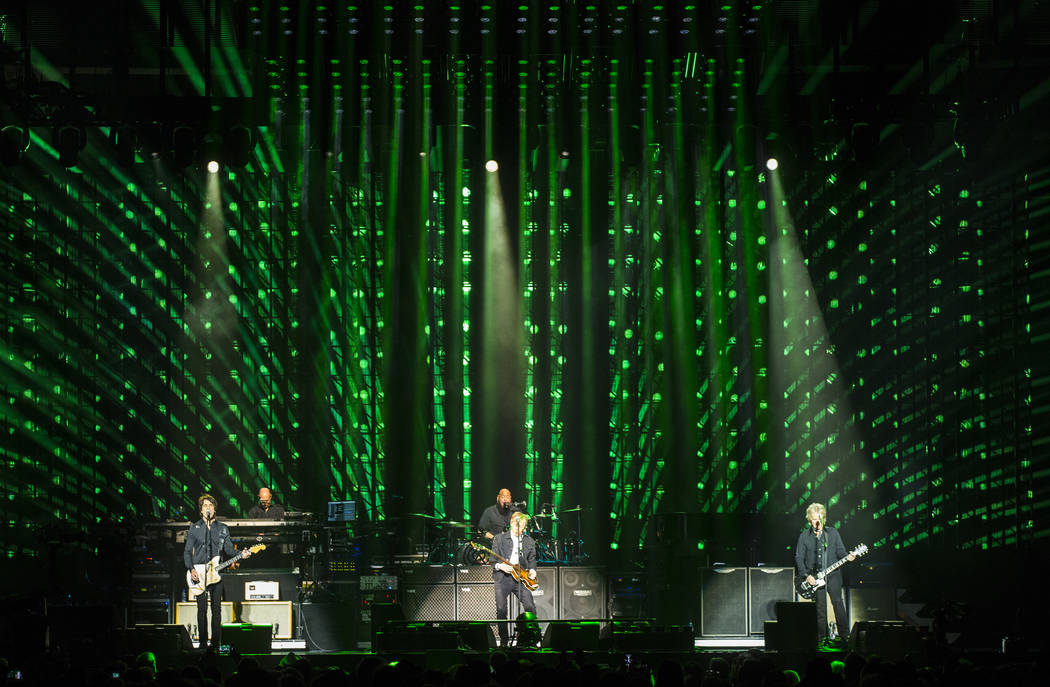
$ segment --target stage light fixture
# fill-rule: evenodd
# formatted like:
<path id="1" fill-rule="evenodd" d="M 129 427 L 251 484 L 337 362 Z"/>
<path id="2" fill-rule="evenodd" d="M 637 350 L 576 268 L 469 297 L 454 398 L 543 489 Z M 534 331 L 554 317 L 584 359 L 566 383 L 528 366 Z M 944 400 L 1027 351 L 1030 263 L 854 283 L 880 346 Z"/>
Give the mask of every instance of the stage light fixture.
<path id="1" fill-rule="evenodd" d="M 766 166 L 769 171 L 775 171 L 778 167 L 778 161 L 775 157 L 771 157 L 766 161 Z"/>
<path id="2" fill-rule="evenodd" d="M 488 160 L 485 165 L 485 169 L 489 172 L 494 172 L 498 171 L 498 163 L 494 160 Z"/>
<path id="3" fill-rule="evenodd" d="M 179 167 L 186 167 L 193 163 L 196 157 L 197 144 L 196 135 L 192 127 L 181 125 L 175 127 L 172 133 L 172 148 L 175 164 Z"/>
<path id="4" fill-rule="evenodd" d="M 78 127 L 70 125 L 64 125 L 57 129 L 55 135 L 55 147 L 59 154 L 59 161 L 62 166 L 68 168 L 75 167 L 78 161 L 79 152 L 85 147 L 86 139 L 86 133 Z"/>
<path id="5" fill-rule="evenodd" d="M 231 167 L 242 167 L 248 164 L 254 144 L 250 129 L 243 125 L 235 125 L 225 132 L 222 142 L 222 159 L 225 164 Z"/>
<path id="6" fill-rule="evenodd" d="M 218 173 L 220 166 L 219 162 L 215 160 L 212 160 L 207 163 L 207 171 L 210 173 Z"/>
<path id="7" fill-rule="evenodd" d="M 0 161 L 3 165 L 8 167 L 17 165 L 28 150 L 30 145 L 30 138 L 28 129 L 15 125 L 8 125 L 0 129 Z"/>
<path id="8" fill-rule="evenodd" d="M 110 141 L 116 150 L 115 155 L 116 162 L 123 167 L 130 167 L 134 165 L 138 141 L 137 133 L 132 129 L 128 127 L 114 127 L 110 133 Z"/>

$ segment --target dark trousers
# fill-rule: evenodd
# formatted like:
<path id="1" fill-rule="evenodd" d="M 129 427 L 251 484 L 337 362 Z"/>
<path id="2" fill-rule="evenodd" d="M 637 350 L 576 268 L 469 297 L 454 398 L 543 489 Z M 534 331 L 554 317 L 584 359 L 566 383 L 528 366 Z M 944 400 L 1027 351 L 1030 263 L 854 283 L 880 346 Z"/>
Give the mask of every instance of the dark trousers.
<path id="1" fill-rule="evenodd" d="M 221 602 L 224 582 L 220 581 L 207 587 L 205 593 L 196 597 L 197 609 L 197 622 L 199 641 L 199 647 L 203 650 L 208 644 L 210 635 L 212 647 L 218 648 L 221 640 L 221 627 L 222 623 L 221 612 Z M 211 613 L 210 634 L 207 616 L 209 596 L 210 598 Z"/>
<path id="2" fill-rule="evenodd" d="M 827 604 L 827 594 L 831 594 L 831 599 L 836 623 L 837 635 L 841 637 L 847 637 L 850 630 L 849 623 L 842 595 L 842 578 L 840 573 L 836 572 L 827 577 L 827 584 L 817 590 L 814 599 L 816 604 L 818 635 L 821 639 L 828 637 Z"/>
<path id="3" fill-rule="evenodd" d="M 497 612 L 497 619 L 504 620 L 508 619 L 508 608 L 509 596 L 512 594 L 516 596 L 526 612 L 536 613 L 536 606 L 531 591 L 508 574 L 500 572 L 494 582 L 494 589 Z M 498 623 L 498 629 L 501 645 L 505 645 L 508 641 L 509 631 L 506 623 Z"/>

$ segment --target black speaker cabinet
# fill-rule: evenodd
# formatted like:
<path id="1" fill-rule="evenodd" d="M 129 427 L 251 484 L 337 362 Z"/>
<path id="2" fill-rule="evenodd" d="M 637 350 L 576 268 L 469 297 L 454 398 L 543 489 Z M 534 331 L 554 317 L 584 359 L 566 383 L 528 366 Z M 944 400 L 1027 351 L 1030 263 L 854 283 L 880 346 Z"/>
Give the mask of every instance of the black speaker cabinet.
<path id="1" fill-rule="evenodd" d="M 701 592 L 700 596 L 701 610 L 701 636 L 710 637 L 744 637 L 748 635 L 747 592 L 747 568 L 713 567 L 703 569 L 701 573 Z"/>
<path id="2" fill-rule="evenodd" d="M 599 622 L 581 622 L 562 620 L 550 622 L 542 638 L 542 647 L 565 650 L 569 649 L 592 650 L 597 650 L 599 645 Z"/>
<path id="3" fill-rule="evenodd" d="M 777 601 L 792 601 L 794 597 L 794 568 L 750 567 L 748 571 L 749 607 L 749 635 L 760 635 L 764 633 L 764 621 L 776 620 L 775 605 Z"/>
<path id="4" fill-rule="evenodd" d="M 558 568 L 537 568 L 537 575 L 538 589 L 532 592 L 533 599 L 536 606 L 537 620 L 546 621 L 559 619 L 558 597 Z M 516 618 L 523 610 L 516 597 L 511 596 L 509 612 L 511 616 Z M 545 631 L 547 626 L 547 622 L 542 622 L 540 626 L 541 633 Z"/>
<path id="5" fill-rule="evenodd" d="M 888 658 L 902 658 L 911 653 L 919 653 L 922 649 L 922 640 L 916 628 L 901 621 L 862 621 L 854 624 L 850 637 L 850 649 L 862 654 L 876 654 Z"/>
<path id="6" fill-rule="evenodd" d="M 182 652 L 192 650 L 192 645 L 188 630 L 184 625 L 176 624 L 160 624 L 158 625 L 141 625 L 118 631 L 118 645 L 123 653 L 136 655 L 147 650 L 152 651 L 160 662 L 167 664 L 176 659 Z"/>
<path id="7" fill-rule="evenodd" d="M 494 592 L 494 584 L 490 583 L 460 583 L 455 585 L 456 595 L 456 620 L 465 621 L 470 621 L 494 619 L 496 615 Z"/>
<path id="8" fill-rule="evenodd" d="M 492 623 L 474 621 L 470 622 L 461 622 L 443 625 L 443 628 L 452 630 L 458 633 L 462 645 L 473 650 L 484 651 L 497 647 L 498 631 Z"/>
<path id="9" fill-rule="evenodd" d="M 424 584 L 452 584 L 455 580 L 455 567 L 443 565 L 420 565 L 403 568 L 399 576 L 401 587 Z"/>
<path id="10" fill-rule="evenodd" d="M 560 612 L 558 617 L 563 620 L 605 617 L 605 589 L 603 576 L 599 568 L 581 567 L 561 567 L 559 572 L 557 604 Z"/>
<path id="11" fill-rule="evenodd" d="M 817 649 L 818 641 L 816 606 L 811 602 L 776 602 L 775 607 L 776 622 L 767 624 L 766 632 L 776 629 L 772 636 L 766 637 L 766 648 L 773 650 L 800 651 L 811 651 Z"/>
<path id="12" fill-rule="evenodd" d="M 308 650 L 327 652 L 356 650 L 360 623 L 360 606 L 351 602 L 334 602 L 303 602 L 300 606 L 300 613 Z"/>
<path id="13" fill-rule="evenodd" d="M 401 604 L 407 621 L 451 621 L 456 619 L 456 609 L 455 586 L 450 584 L 419 584 L 403 586 L 401 590 Z"/>
<path id="14" fill-rule="evenodd" d="M 241 654 L 254 654 L 271 653 L 273 626 L 268 624 L 263 625 L 243 624 L 222 625 L 222 644 L 228 644 L 231 648 Z"/>
<path id="15" fill-rule="evenodd" d="M 444 625 L 438 627 L 423 625 L 388 624 L 376 633 L 375 647 L 378 651 L 390 651 L 453 650 L 459 648 L 460 638 L 458 633 Z"/>
<path id="16" fill-rule="evenodd" d="M 493 566 L 489 565 L 478 565 L 458 565 L 455 569 L 456 573 L 455 575 L 457 583 L 493 583 Z"/>
<path id="17" fill-rule="evenodd" d="M 370 606 L 370 621 L 369 626 L 370 638 L 373 648 L 378 647 L 377 640 L 377 633 L 385 628 L 389 623 L 406 621 L 404 610 L 399 603 L 375 603 Z"/>
<path id="18" fill-rule="evenodd" d="M 848 589 L 848 606 L 850 622 L 854 624 L 867 621 L 880 621 L 897 620 L 896 601 L 896 589 L 889 587 L 868 587 L 853 587 Z"/>

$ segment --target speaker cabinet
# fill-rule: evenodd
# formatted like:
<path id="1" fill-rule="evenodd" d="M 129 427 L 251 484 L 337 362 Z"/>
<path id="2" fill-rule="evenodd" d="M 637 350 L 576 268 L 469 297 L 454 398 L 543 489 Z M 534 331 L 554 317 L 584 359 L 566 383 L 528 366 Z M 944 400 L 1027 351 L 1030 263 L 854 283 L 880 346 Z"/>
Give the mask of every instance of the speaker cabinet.
<path id="1" fill-rule="evenodd" d="M 125 654 L 135 655 L 148 650 L 153 652 L 160 663 L 169 665 L 177 659 L 182 652 L 192 650 L 192 645 L 187 627 L 180 624 L 160 624 L 158 625 L 141 625 L 118 631 L 118 645 Z"/>
<path id="2" fill-rule="evenodd" d="M 703 568 L 701 575 L 701 593 L 700 597 L 701 609 L 701 636 L 712 637 L 744 637 L 748 635 L 747 592 L 747 568 Z"/>
<path id="3" fill-rule="evenodd" d="M 306 641 L 308 650 L 327 652 L 356 650 L 360 625 L 360 606 L 349 602 L 303 602 L 299 609 L 304 630 L 303 634 Z"/>
<path id="4" fill-rule="evenodd" d="M 776 602 L 775 609 L 776 621 L 766 623 L 766 633 L 773 633 L 766 636 L 766 648 L 773 650 L 808 651 L 816 650 L 818 642 L 816 605 L 810 602 Z"/>
<path id="5" fill-rule="evenodd" d="M 292 616 L 292 601 L 263 601 L 245 601 L 234 604 L 234 622 L 255 625 L 272 625 L 272 637 L 279 639 L 291 639 L 293 631 Z"/>
<path id="6" fill-rule="evenodd" d="M 538 589 L 532 592 L 534 602 L 536 606 L 536 617 L 540 621 L 538 627 L 540 635 L 546 632 L 549 621 L 559 619 L 558 596 L 558 582 L 559 574 L 557 568 L 537 568 L 537 575 Z M 524 610 L 516 597 L 511 596 L 509 600 L 509 616 L 516 619 Z"/>
<path id="7" fill-rule="evenodd" d="M 186 627 L 189 637 L 196 643 L 199 639 L 197 620 L 197 602 L 180 602 L 176 604 L 175 624 Z M 221 602 L 221 625 L 233 624 L 235 618 L 233 602 Z M 207 613 L 209 628 L 211 621 L 211 609 L 209 603 Z"/>
<path id="8" fill-rule="evenodd" d="M 848 589 L 848 602 L 849 618 L 853 624 L 868 621 L 880 621 L 897 620 L 896 597 L 896 589 L 887 587 L 854 587 Z"/>
<path id="9" fill-rule="evenodd" d="M 456 619 L 456 609 L 455 586 L 450 584 L 420 584 L 403 586 L 401 590 L 401 604 L 407 621 L 451 621 Z"/>
<path id="10" fill-rule="evenodd" d="M 223 601 L 221 605 L 222 610 L 221 621 L 223 625 L 239 623 L 272 626 L 273 637 L 280 639 L 291 639 L 293 634 L 292 601 L 252 601 L 230 602 Z M 197 614 L 197 602 L 181 602 L 176 605 L 176 624 L 185 626 L 193 641 L 198 641 Z M 211 613 L 209 605 L 208 610 L 209 623 Z"/>
<path id="11" fill-rule="evenodd" d="M 453 630 L 458 634 L 463 646 L 468 647 L 473 650 L 484 651 L 497 646 L 498 640 L 497 628 L 491 623 L 473 621 L 471 622 L 459 622 L 443 626 L 443 628 Z"/>
<path id="12" fill-rule="evenodd" d="M 472 621 L 492 619 L 496 617 L 494 587 L 493 583 L 460 583 L 455 586 L 456 594 L 456 619 L 463 621 Z"/>
<path id="13" fill-rule="evenodd" d="M 447 565 L 421 565 L 403 568 L 399 576 L 402 587 L 425 584 L 452 584 L 455 580 L 455 568 Z"/>
<path id="14" fill-rule="evenodd" d="M 599 645 L 599 622 L 578 622 L 562 620 L 551 622 L 543 635 L 542 642 L 542 647 L 546 648 L 561 649 L 597 650 Z"/>
<path id="15" fill-rule="evenodd" d="M 493 567 L 489 565 L 462 565 L 456 567 L 456 583 L 493 583 Z"/>
<path id="16" fill-rule="evenodd" d="M 850 637 L 850 649 L 863 654 L 875 653 L 888 658 L 895 659 L 903 658 L 910 653 L 919 653 L 922 649 L 922 640 L 916 628 L 901 621 L 862 621 L 854 624 Z"/>
<path id="17" fill-rule="evenodd" d="M 257 625 L 247 624 L 231 624 L 222 626 L 222 644 L 227 644 L 241 654 L 255 654 L 270 653 L 272 648 L 272 637 L 273 627 L 268 624 Z"/>
<path id="18" fill-rule="evenodd" d="M 428 652 L 438 650 L 453 650 L 459 647 L 460 637 L 457 632 L 444 626 L 437 627 L 424 625 L 415 626 L 409 625 L 387 625 L 377 632 L 375 641 L 376 649 L 380 651 L 417 651 L 424 649 Z"/>
<path id="19" fill-rule="evenodd" d="M 748 569 L 749 611 L 749 635 L 763 635 L 765 621 L 776 620 L 775 605 L 778 601 L 792 601 L 794 597 L 794 568 L 777 568 L 753 567 Z"/>
<path id="20" fill-rule="evenodd" d="M 561 567 L 559 572 L 557 605 L 559 609 L 559 619 L 566 620 L 605 617 L 605 592 L 603 576 L 598 568 L 582 567 Z"/>

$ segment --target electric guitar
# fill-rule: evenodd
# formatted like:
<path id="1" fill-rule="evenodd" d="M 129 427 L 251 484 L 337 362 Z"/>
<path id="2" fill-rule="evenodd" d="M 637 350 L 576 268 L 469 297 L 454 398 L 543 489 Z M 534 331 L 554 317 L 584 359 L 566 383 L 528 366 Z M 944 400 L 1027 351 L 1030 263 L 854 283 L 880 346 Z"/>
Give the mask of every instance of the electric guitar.
<path id="1" fill-rule="evenodd" d="M 807 580 L 807 575 L 799 575 L 796 579 L 796 590 L 799 596 L 805 599 L 809 599 L 813 598 L 817 590 L 826 585 L 826 576 L 840 567 L 849 561 L 849 555 L 859 558 L 868 552 L 868 546 L 861 544 L 853 550 L 846 556 L 815 574 L 816 581 L 815 584 L 810 584 Z"/>
<path id="2" fill-rule="evenodd" d="M 512 568 L 511 575 L 514 579 L 523 585 L 530 591 L 535 591 L 539 587 L 538 582 L 529 578 L 527 570 L 522 569 L 520 565 L 511 564 L 508 560 L 488 548 L 470 541 L 470 545 L 474 548 L 486 552 Z"/>
<path id="3" fill-rule="evenodd" d="M 204 593 L 206 587 L 221 580 L 220 571 L 243 558 L 246 552 L 250 551 L 253 555 L 267 548 L 265 544 L 258 544 L 242 551 L 235 556 L 221 563 L 219 561 L 219 556 L 215 556 L 205 564 L 195 564 L 194 569 L 197 573 L 198 581 L 194 582 L 190 571 L 187 571 L 186 578 L 188 589 L 188 600 L 193 600 L 198 596 Z"/>

